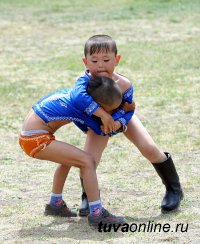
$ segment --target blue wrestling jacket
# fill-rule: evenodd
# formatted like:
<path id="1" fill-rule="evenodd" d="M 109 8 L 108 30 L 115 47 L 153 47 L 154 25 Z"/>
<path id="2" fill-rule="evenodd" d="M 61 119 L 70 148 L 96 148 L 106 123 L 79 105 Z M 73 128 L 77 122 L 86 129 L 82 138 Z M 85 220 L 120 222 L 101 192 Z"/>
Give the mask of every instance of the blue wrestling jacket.
<path id="1" fill-rule="evenodd" d="M 92 114 L 99 108 L 99 104 L 95 102 L 91 96 L 87 93 L 87 86 L 90 79 L 91 78 L 88 72 L 86 72 L 80 77 L 79 77 L 72 92 L 71 93 L 71 99 L 75 107 L 85 113 L 92 117 L 95 123 L 101 124 L 101 120 L 97 117 Z M 121 107 L 116 110 L 112 115 L 112 116 L 115 121 L 119 121 L 122 125 L 127 125 L 134 113 L 134 111 L 127 112 Z M 133 94 L 134 90 L 132 85 L 131 87 L 122 94 L 122 104 L 126 102 L 131 103 L 132 103 L 133 98 Z M 83 125 L 76 121 L 74 122 L 82 131 L 86 132 L 87 130 L 87 126 Z M 117 134 L 115 133 L 110 133 L 109 135 L 111 136 Z M 100 134 L 99 131 L 93 130 L 98 134 Z"/>
<path id="2" fill-rule="evenodd" d="M 97 110 L 99 106 L 92 98 L 87 92 L 87 85 L 89 81 L 90 77 L 88 73 L 86 73 L 78 79 L 76 83 L 74 88 L 68 88 L 57 91 L 46 96 L 41 99 L 35 104 L 32 107 L 36 114 L 47 123 L 54 120 L 69 120 L 75 123 L 83 132 L 87 132 L 89 126 L 96 134 L 101 135 L 105 135 L 100 128 L 101 122 L 100 118 L 93 115 L 92 114 Z M 114 113 L 112 115 L 113 119 L 120 121 L 123 125 L 127 124 L 133 115 L 134 111 L 126 113 L 123 109 L 119 109 Z M 133 91 L 132 87 L 123 94 L 123 102 L 127 101 L 132 103 Z M 109 134 L 110 136 L 117 133 Z"/>

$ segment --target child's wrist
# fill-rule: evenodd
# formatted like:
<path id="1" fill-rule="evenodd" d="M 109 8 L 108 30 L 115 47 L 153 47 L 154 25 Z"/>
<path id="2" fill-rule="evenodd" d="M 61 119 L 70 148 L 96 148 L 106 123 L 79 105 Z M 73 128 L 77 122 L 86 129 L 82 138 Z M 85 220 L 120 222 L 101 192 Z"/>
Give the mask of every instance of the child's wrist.
<path id="1" fill-rule="evenodd" d="M 108 117 L 108 113 L 101 107 L 99 107 L 93 114 L 98 117 L 102 119 L 106 117 L 107 115 Z"/>
<path id="2" fill-rule="evenodd" d="M 123 125 L 123 123 L 120 128 L 115 132 L 119 133 L 122 132 L 126 132 L 127 130 L 127 125 Z"/>

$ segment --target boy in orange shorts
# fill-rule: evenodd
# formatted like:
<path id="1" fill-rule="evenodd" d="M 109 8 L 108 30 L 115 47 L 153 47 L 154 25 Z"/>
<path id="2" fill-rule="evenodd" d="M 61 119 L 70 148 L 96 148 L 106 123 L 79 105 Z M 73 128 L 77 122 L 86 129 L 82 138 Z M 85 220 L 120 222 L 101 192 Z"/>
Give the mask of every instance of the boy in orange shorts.
<path id="1" fill-rule="evenodd" d="M 46 96 L 33 105 L 23 124 L 21 132 L 19 136 L 19 144 L 26 154 L 37 159 L 51 161 L 62 165 L 65 169 L 65 175 L 57 179 L 58 186 L 60 179 L 62 183 L 62 177 L 66 178 L 69 171 L 72 166 L 79 168 L 83 179 L 84 187 L 88 197 L 90 214 L 88 216 L 88 223 L 95 226 L 101 222 L 104 224 L 114 223 L 119 224 L 125 223 L 124 218 L 113 215 L 103 208 L 99 195 L 98 183 L 97 181 L 95 161 L 88 153 L 64 142 L 56 140 L 54 133 L 61 127 L 73 121 L 78 123 L 83 126 L 88 127 L 96 131 L 98 134 L 105 135 L 101 130 L 99 121 L 91 117 L 86 113 L 81 112 L 74 106 L 77 98 L 73 99 L 74 91 L 76 94 L 76 90 L 72 89 L 63 89 Z M 91 95 L 102 108 L 93 106 L 93 114 L 97 109 L 101 114 L 101 122 L 112 121 L 112 117 L 109 113 L 113 110 L 117 109 L 120 105 L 122 100 L 122 95 L 119 88 L 112 79 L 105 77 L 92 77 L 88 76 L 86 82 L 84 81 L 90 89 Z M 50 203 L 46 205 L 45 213 L 48 215 L 56 215 L 68 217 L 73 217 L 77 216 L 76 212 L 70 210 L 62 199 L 56 194 L 52 195 Z M 121 125 L 117 120 L 111 125 L 112 129 L 110 135 L 121 130 Z M 103 96 L 97 96 L 97 94 L 102 91 Z M 98 84 L 98 86 L 92 86 L 92 84 Z M 103 107 L 108 113 L 104 113 Z"/>

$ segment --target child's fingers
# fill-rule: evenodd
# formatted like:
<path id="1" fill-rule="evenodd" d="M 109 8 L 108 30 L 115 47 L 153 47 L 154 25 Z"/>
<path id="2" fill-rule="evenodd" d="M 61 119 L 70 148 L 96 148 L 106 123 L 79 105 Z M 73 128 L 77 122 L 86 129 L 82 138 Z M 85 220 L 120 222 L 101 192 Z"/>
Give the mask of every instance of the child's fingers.
<path id="1" fill-rule="evenodd" d="M 111 133 L 115 130 L 115 128 L 114 123 L 112 124 L 105 125 L 101 127 L 103 132 L 106 134 Z"/>
<path id="2" fill-rule="evenodd" d="M 108 115 L 102 119 L 103 129 L 102 131 L 106 134 L 113 132 L 115 127 L 114 125 L 114 121 L 111 115 L 110 114 L 106 114 Z"/>
<path id="3" fill-rule="evenodd" d="M 113 120 L 111 124 L 110 123 L 108 130 L 109 128 L 109 132 L 107 133 L 110 133 L 114 131 L 115 129 L 115 125 Z"/>
<path id="4" fill-rule="evenodd" d="M 127 112 L 131 111 L 135 109 L 135 102 L 134 101 L 130 104 L 127 102 L 126 101 L 123 105 L 123 109 Z"/>
<path id="5" fill-rule="evenodd" d="M 102 132 L 106 134 L 106 132 L 104 131 L 106 131 L 103 125 L 100 126 Z"/>
<path id="6" fill-rule="evenodd" d="M 107 127 L 103 125 L 100 126 L 102 127 L 100 127 L 103 133 L 108 134 L 109 132 L 107 131 L 109 131 Z"/>

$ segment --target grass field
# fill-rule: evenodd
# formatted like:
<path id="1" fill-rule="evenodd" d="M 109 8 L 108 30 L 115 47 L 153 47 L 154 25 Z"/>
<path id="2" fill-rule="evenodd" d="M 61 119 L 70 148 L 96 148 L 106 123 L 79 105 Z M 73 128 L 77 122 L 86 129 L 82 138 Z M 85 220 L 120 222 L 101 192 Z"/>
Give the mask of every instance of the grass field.
<path id="1" fill-rule="evenodd" d="M 38 0 L 0 0 L 0 138 L 0 243 L 117 243 L 200 243 L 200 179 L 199 175 L 200 139 L 200 34 L 200 0 L 144 0 L 76 1 L 62 0 L 58 1 Z M 178 170 L 185 194 L 180 210 L 175 214 L 161 215 L 159 207 L 165 189 L 153 168 L 125 138 L 122 134 L 112 137 L 105 151 L 98 172 L 103 204 L 114 213 L 126 216 L 129 222 L 138 224 L 150 221 L 163 224 L 169 223 L 174 229 L 177 223 L 188 224 L 188 232 L 134 232 L 100 233 L 91 229 L 84 218 L 69 219 L 47 217 L 43 216 L 44 205 L 49 199 L 55 165 L 45 161 L 43 162 L 26 157 L 18 146 L 17 138 L 23 120 L 32 104 L 44 95 L 61 88 L 73 86 L 76 78 L 83 72 L 84 68 L 81 59 L 83 55 L 83 45 L 90 36 L 99 33 L 111 34 L 116 40 L 122 60 L 116 70 L 125 75 L 132 81 L 135 88 L 135 100 L 137 104 L 137 114 L 160 147 L 164 150 L 171 152 Z M 77 208 L 80 202 L 80 187 L 78 170 L 72 168 L 65 186 L 64 197 L 69 206 Z M 57 138 L 77 146 L 83 148 L 85 136 L 71 124 L 56 133 Z"/>

